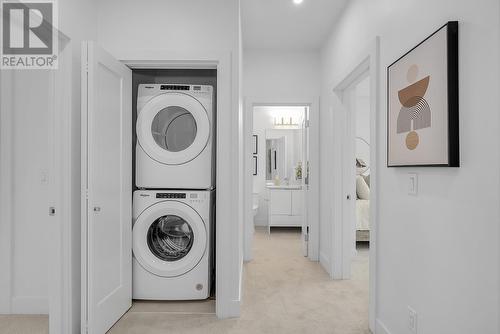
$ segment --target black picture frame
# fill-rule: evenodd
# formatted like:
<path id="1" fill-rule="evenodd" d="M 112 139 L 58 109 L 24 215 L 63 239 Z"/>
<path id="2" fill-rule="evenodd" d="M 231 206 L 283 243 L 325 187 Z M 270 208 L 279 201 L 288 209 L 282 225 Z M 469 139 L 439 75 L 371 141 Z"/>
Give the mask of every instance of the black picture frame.
<path id="1" fill-rule="evenodd" d="M 252 154 L 257 155 L 258 153 L 258 135 L 253 135 L 254 143 L 254 149 Z"/>
<path id="2" fill-rule="evenodd" d="M 386 140 L 387 144 L 387 167 L 460 167 L 459 130 L 459 34 L 459 25 L 458 21 L 449 21 L 429 36 L 387 67 L 387 136 Z M 446 71 L 447 81 L 447 104 L 448 108 L 447 112 L 448 120 L 448 150 L 447 163 L 443 164 L 390 164 L 390 152 L 389 148 L 390 142 L 390 129 L 389 125 L 390 109 L 390 70 L 392 66 L 396 64 L 443 29 L 447 30 L 446 48 L 447 50 L 447 67 Z"/>
<path id="3" fill-rule="evenodd" d="M 254 163 L 254 167 L 253 176 L 256 176 L 258 173 L 258 158 L 257 156 L 253 156 Z"/>

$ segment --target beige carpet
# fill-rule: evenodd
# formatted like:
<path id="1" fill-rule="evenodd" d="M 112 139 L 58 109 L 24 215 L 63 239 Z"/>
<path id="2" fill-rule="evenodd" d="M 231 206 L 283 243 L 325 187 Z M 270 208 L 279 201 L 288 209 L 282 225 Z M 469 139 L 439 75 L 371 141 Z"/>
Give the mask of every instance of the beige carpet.
<path id="1" fill-rule="evenodd" d="M 48 325 L 49 320 L 47 315 L 0 315 L 0 333 L 5 334 L 48 334 L 49 330 L 48 329 L 49 323 Z"/>
<path id="2" fill-rule="evenodd" d="M 316 334 L 368 334 L 368 248 L 360 249 L 353 263 L 353 279 L 346 281 L 332 281 L 318 263 L 311 262 L 301 255 L 300 233 L 295 230 L 274 229 L 269 236 L 265 230 L 257 230 L 254 242 L 254 261 L 245 264 L 243 300 L 241 319 L 218 320 L 214 315 L 215 307 L 214 301 L 166 303 L 158 302 L 134 302 L 133 306 L 109 332 L 113 334 L 137 334 L 196 333 L 239 334 L 243 333 L 260 334 L 270 333 L 277 334 L 311 333 Z M 0 316 L 0 334 L 48 334 L 48 316 Z"/>
<path id="3" fill-rule="evenodd" d="M 219 320 L 212 314 L 206 314 L 209 310 L 209 305 L 183 304 L 174 314 L 175 304 L 135 303 L 132 309 L 111 329 L 110 334 L 203 333 L 266 333 L 363 334 L 368 333 L 368 248 L 361 249 L 353 262 L 353 279 L 348 281 L 332 281 L 318 263 L 311 262 L 301 255 L 300 234 L 295 230 L 274 229 L 269 236 L 266 231 L 260 230 L 256 232 L 254 243 L 254 260 L 245 265 L 242 313 L 240 319 Z"/>

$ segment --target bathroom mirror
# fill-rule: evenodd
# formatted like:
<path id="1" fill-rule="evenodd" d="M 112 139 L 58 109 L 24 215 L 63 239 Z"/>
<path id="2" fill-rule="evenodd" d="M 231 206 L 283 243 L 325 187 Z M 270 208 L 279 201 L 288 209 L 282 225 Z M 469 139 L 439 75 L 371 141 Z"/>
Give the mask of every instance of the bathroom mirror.
<path id="1" fill-rule="evenodd" d="M 270 139 L 266 139 L 266 180 L 273 181 L 277 176 L 280 180 L 286 177 L 285 169 L 286 151 L 286 137 L 279 137 L 281 138 Z"/>
<path id="2" fill-rule="evenodd" d="M 278 177 L 280 181 L 288 180 L 292 183 L 296 183 L 296 167 L 301 164 L 302 156 L 302 133 L 301 129 L 267 129 L 265 134 L 266 140 L 266 181 L 273 182 Z"/>

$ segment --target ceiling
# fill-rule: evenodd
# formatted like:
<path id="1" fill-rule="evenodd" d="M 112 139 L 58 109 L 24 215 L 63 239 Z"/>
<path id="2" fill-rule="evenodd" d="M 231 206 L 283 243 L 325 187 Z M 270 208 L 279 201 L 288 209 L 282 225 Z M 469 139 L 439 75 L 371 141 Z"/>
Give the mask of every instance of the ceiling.
<path id="1" fill-rule="evenodd" d="M 243 35 L 243 45 L 245 49 L 299 50 L 315 50 L 321 47 L 331 31 L 335 22 L 338 18 L 347 0 L 304 0 L 300 5 L 295 5 L 292 0 L 241 0 L 242 31 Z"/>

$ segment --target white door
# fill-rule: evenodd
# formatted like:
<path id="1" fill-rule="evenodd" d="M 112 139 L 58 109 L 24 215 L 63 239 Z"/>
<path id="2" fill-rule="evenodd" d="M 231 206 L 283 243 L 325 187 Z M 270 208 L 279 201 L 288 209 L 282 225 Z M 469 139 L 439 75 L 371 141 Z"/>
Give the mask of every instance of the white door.
<path id="1" fill-rule="evenodd" d="M 307 257 L 309 253 L 308 251 L 309 243 L 309 232 L 308 213 L 309 205 L 308 207 L 309 189 L 309 108 L 307 105 L 304 109 L 304 121 L 302 125 L 302 194 L 302 238 L 301 236 L 302 244 L 302 250 L 303 256 Z"/>
<path id="2" fill-rule="evenodd" d="M 131 307 L 132 288 L 131 284 L 132 276 L 132 161 L 131 157 L 132 149 L 132 118 L 131 103 L 132 75 L 131 70 L 111 56 L 92 42 L 84 42 L 82 53 L 82 242 L 82 332 L 101 334 L 106 332 Z"/>

